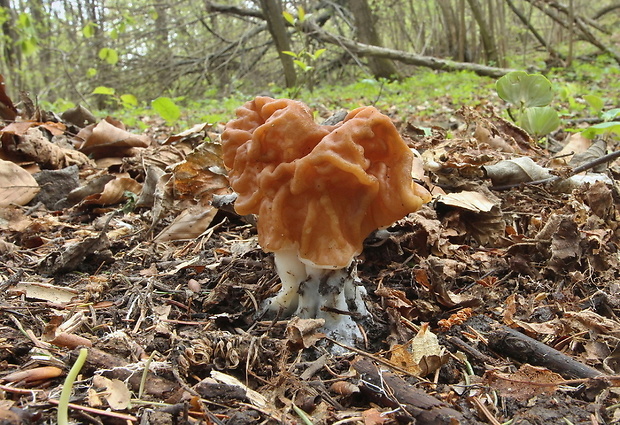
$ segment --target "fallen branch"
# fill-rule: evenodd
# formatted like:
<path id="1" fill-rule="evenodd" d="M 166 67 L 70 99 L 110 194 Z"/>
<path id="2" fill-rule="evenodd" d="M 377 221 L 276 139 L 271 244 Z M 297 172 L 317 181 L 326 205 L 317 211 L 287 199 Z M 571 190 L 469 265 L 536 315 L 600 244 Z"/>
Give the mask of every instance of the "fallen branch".
<path id="1" fill-rule="evenodd" d="M 302 29 L 306 34 L 320 41 L 340 46 L 349 52 L 361 56 L 367 56 L 391 59 L 403 63 L 411 65 L 426 67 L 437 70 L 452 71 L 472 71 L 479 75 L 498 78 L 514 70 L 512 69 L 492 67 L 480 64 L 460 62 L 396 50 L 362 43 L 340 36 L 336 35 L 324 30 L 314 23 L 308 20 L 303 23 Z"/>
<path id="2" fill-rule="evenodd" d="M 359 358 L 352 363 L 352 367 L 359 373 L 361 388 L 373 401 L 382 406 L 394 408 L 400 408 L 415 418 L 417 424 L 458 424 L 464 421 L 462 414 L 436 398 L 429 395 L 423 390 L 418 388 L 396 375 L 377 366 L 367 358 Z"/>
<path id="3" fill-rule="evenodd" d="M 603 374 L 597 370 L 577 361 L 571 357 L 566 355 L 551 347 L 513 329 L 500 325 L 488 334 L 489 346 L 493 350 L 515 359 L 533 365 L 545 367 L 563 376 L 567 376 L 573 378 L 592 378 L 601 377 Z"/>

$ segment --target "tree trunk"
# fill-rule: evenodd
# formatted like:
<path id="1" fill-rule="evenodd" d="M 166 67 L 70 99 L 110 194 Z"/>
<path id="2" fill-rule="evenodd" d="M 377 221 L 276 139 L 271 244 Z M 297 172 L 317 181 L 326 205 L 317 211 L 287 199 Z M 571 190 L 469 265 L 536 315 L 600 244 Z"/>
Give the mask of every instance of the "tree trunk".
<path id="1" fill-rule="evenodd" d="M 293 88 L 296 84 L 296 73 L 292 57 L 281 52 L 291 50 L 290 45 L 290 41 L 282 14 L 282 6 L 279 0 L 260 0 L 264 18 L 266 19 L 269 31 L 274 41 L 284 72 L 286 88 Z"/>
<path id="2" fill-rule="evenodd" d="M 4 36 L 4 51 L 3 53 L 4 71 L 11 80 L 10 86 L 19 87 L 19 72 L 21 65 L 21 52 L 16 43 L 19 38 L 15 29 L 14 24 L 17 20 L 16 13 L 11 7 L 10 0 L 0 0 L 0 9 L 4 10 L 8 18 L 1 24 L 1 31 Z"/>
<path id="3" fill-rule="evenodd" d="M 563 59 L 562 55 L 557 52 L 543 37 L 532 24 L 529 20 L 514 4 L 511 0 L 505 0 L 508 6 L 528 29 L 541 45 L 545 47 L 554 61 L 559 58 L 559 59 Z"/>
<path id="4" fill-rule="evenodd" d="M 478 0 L 467 0 L 478 26 L 483 47 L 485 52 L 487 63 L 491 62 L 497 64 L 498 62 L 497 50 L 489 26 L 486 21 L 481 7 Z"/>
<path id="5" fill-rule="evenodd" d="M 381 47 L 382 45 L 379 34 L 376 30 L 375 23 L 376 19 L 373 15 L 367 0 L 348 0 L 348 6 L 354 17 L 357 33 L 357 38 L 361 43 Z M 373 57 L 369 57 L 368 61 L 368 65 L 372 73 L 375 78 L 398 78 L 398 72 L 393 62 L 389 58 Z"/>

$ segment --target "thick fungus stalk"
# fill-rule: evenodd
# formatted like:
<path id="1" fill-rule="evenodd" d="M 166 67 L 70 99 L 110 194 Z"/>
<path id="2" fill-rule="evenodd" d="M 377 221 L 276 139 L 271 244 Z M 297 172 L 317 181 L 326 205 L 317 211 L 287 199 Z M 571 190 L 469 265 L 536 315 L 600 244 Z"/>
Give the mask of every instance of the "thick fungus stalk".
<path id="1" fill-rule="evenodd" d="M 238 197 L 234 207 L 239 214 L 258 214 L 258 237 L 261 247 L 266 251 L 275 253 L 275 262 L 283 285 L 279 294 L 267 301 L 267 308 L 308 318 L 317 317 L 326 319 L 325 329 L 334 337 L 348 342 L 360 335 L 352 315 L 367 315 L 363 300 L 364 290 L 359 284 L 355 270 L 355 257 L 361 252 L 363 241 L 373 230 L 386 226 L 414 211 L 431 198 L 427 191 L 412 181 L 411 174 L 413 155 L 388 117 L 372 107 L 362 107 L 350 112 L 342 123 L 332 126 L 322 126 L 315 123 L 311 111 L 303 104 L 292 100 L 257 97 L 237 110 L 238 119 L 229 122 L 222 136 L 224 163 L 229 169 L 229 180 Z"/>
<path id="2" fill-rule="evenodd" d="M 321 267 L 300 260 L 296 251 L 292 250 L 285 250 L 274 253 L 276 268 L 283 286 L 277 295 L 267 300 L 265 307 L 273 312 L 278 314 L 293 315 L 303 318 L 320 318 L 325 320 L 324 330 L 334 338 L 344 343 L 352 344 L 363 336 L 352 316 L 363 317 L 368 315 L 363 297 L 366 295 L 366 291 L 357 277 L 355 260 L 347 267 L 337 269 Z"/>

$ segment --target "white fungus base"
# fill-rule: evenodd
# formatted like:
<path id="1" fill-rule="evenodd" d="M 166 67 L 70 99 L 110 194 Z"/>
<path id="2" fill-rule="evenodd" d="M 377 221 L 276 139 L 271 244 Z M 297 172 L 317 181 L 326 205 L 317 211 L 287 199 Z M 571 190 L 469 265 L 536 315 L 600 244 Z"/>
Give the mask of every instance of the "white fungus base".
<path id="1" fill-rule="evenodd" d="M 367 316 L 368 314 L 363 298 L 367 292 L 357 277 L 355 261 L 347 267 L 339 269 L 319 267 L 311 263 L 301 261 L 294 250 L 275 252 L 275 264 L 283 286 L 277 295 L 267 300 L 265 308 L 273 312 L 283 315 L 295 315 L 301 318 L 321 318 L 325 320 L 324 331 L 330 337 L 344 344 L 353 345 L 357 341 L 362 340 L 362 334 L 358 326 L 349 313 L 354 313 L 358 316 Z"/>

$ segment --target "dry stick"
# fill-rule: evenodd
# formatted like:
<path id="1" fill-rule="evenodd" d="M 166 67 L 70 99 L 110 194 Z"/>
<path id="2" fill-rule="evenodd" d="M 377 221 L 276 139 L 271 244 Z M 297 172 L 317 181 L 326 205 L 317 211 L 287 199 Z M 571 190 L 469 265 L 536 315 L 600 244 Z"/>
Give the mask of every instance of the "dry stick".
<path id="1" fill-rule="evenodd" d="M 110 417 L 115 418 L 126 421 L 137 422 L 138 418 L 134 416 L 126 414 L 104 410 L 94 408 L 77 404 L 69 403 L 67 406 L 75 410 L 81 410 L 85 412 L 96 414 L 102 416 Z M 50 399 L 47 401 L 51 404 L 58 405 L 59 401 L 54 399 Z"/>
<path id="2" fill-rule="evenodd" d="M 564 376 L 569 376 L 573 378 L 596 378 L 604 376 L 601 372 L 582 363 L 570 357 L 551 347 L 513 329 L 501 325 L 489 333 L 488 337 L 489 341 L 489 347 L 495 351 L 502 353 L 520 361 L 528 364 L 543 366 Z"/>
<path id="3" fill-rule="evenodd" d="M 574 168 L 571 171 L 567 176 L 556 175 L 552 177 L 544 179 L 527 182 L 523 182 L 500 186 L 493 186 L 489 188 L 498 191 L 506 190 L 517 187 L 552 183 L 575 175 L 604 163 L 610 162 L 620 157 L 620 151 L 615 151 Z"/>

